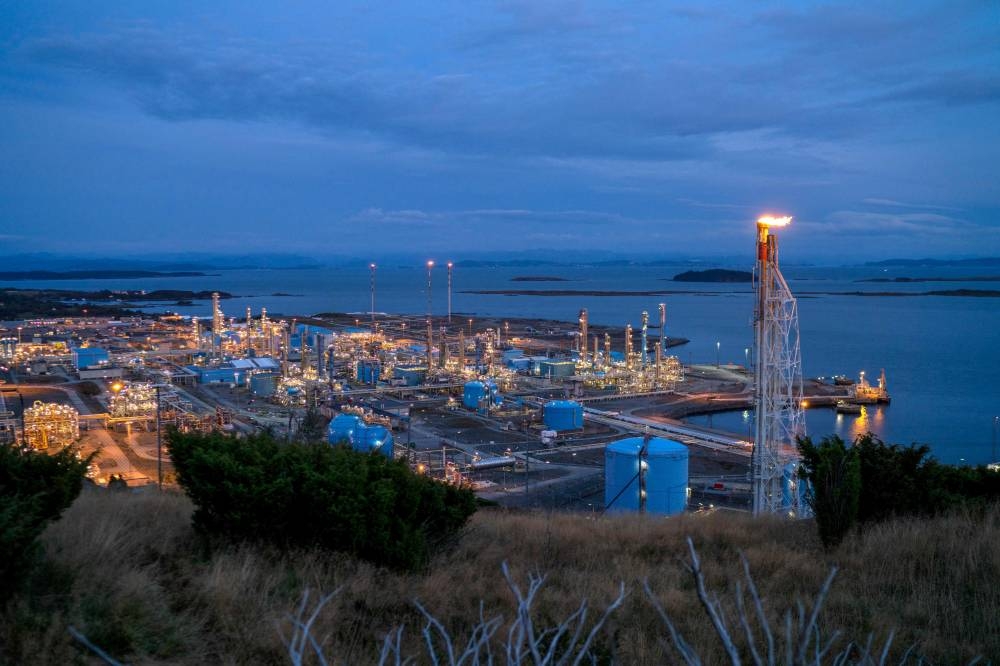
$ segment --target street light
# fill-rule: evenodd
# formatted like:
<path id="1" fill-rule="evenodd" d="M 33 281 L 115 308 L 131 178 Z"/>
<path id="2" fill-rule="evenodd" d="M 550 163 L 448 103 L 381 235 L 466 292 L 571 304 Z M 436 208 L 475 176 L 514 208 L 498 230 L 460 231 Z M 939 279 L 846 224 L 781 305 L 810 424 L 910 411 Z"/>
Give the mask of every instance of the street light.
<path id="1" fill-rule="evenodd" d="M 434 260 L 428 260 L 426 266 L 427 264 L 427 314 L 430 319 L 432 313 L 432 271 L 434 264 Z"/>
<path id="2" fill-rule="evenodd" d="M 745 367 L 748 371 L 749 369 L 749 352 L 750 350 L 748 346 L 746 349 L 745 347 Z"/>
<path id="3" fill-rule="evenodd" d="M 375 320 L 375 299 L 376 277 L 376 269 L 377 267 L 375 263 L 370 263 L 369 267 L 370 269 L 370 280 L 371 302 L 371 320 L 374 328 Z"/>
<path id="4" fill-rule="evenodd" d="M 469 329 L 469 334 L 471 338 L 472 334 L 473 319 L 470 318 L 468 321 Z"/>
<path id="5" fill-rule="evenodd" d="M 720 367 L 720 352 L 721 342 L 717 341 L 716 345 L 717 353 L 717 360 L 716 364 L 717 368 Z"/>
<path id="6" fill-rule="evenodd" d="M 449 325 L 451 323 L 452 307 L 452 278 L 453 262 L 449 261 L 447 265 L 448 272 L 447 277 L 447 285 L 448 289 L 447 298 L 447 312 Z"/>

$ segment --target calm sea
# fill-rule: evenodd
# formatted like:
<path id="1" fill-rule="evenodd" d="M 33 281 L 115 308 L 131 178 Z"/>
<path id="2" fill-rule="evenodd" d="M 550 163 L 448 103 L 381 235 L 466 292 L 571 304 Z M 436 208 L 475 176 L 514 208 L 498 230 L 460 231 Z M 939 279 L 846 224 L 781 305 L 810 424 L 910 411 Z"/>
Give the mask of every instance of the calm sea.
<path id="1" fill-rule="evenodd" d="M 859 279 L 875 277 L 967 277 L 991 272 L 984 268 L 787 267 L 782 268 L 794 293 L 798 296 L 803 364 L 807 376 L 855 375 L 863 369 L 872 380 L 885 367 L 893 403 L 872 411 L 864 421 L 827 410 L 810 410 L 807 415 L 809 433 L 817 437 L 835 432 L 847 437 L 869 428 L 891 443 L 927 442 L 938 459 L 951 463 L 983 463 L 993 460 L 994 416 L 1000 416 L 1000 299 L 926 296 L 897 297 L 828 295 L 821 292 L 888 291 L 914 293 L 933 290 L 1000 288 L 1000 282 L 861 283 Z M 467 316 L 539 317 L 575 321 L 579 308 L 588 308 L 593 323 L 623 327 L 630 322 L 638 328 L 643 309 L 656 321 L 658 302 L 667 303 L 668 334 L 690 339 L 690 343 L 674 350 L 684 362 L 716 363 L 717 346 L 722 363 L 744 363 L 745 349 L 751 345 L 753 300 L 750 285 L 674 283 L 668 279 L 692 266 L 597 267 L 455 268 L 452 310 Z M 74 281 L 12 282 L 8 286 L 81 289 L 160 289 L 221 290 L 237 296 L 222 303 L 227 314 L 242 317 L 246 307 L 267 307 L 270 313 L 311 314 L 325 311 L 368 312 L 370 295 L 368 266 L 361 262 L 357 267 L 302 270 L 230 270 L 211 277 Z M 380 266 L 377 276 L 376 311 L 420 314 L 426 311 L 426 269 L 421 266 Z M 578 290 L 672 290 L 686 292 L 664 296 L 561 296 L 553 297 L 468 294 L 463 291 L 485 289 Z M 432 297 L 434 313 L 446 312 L 446 270 L 434 269 Z M 748 425 L 741 413 L 712 416 L 712 426 L 745 433 Z M 543 275 L 565 278 L 568 282 L 511 282 L 511 277 Z M 207 302 L 188 307 L 169 307 L 185 314 L 209 315 Z"/>

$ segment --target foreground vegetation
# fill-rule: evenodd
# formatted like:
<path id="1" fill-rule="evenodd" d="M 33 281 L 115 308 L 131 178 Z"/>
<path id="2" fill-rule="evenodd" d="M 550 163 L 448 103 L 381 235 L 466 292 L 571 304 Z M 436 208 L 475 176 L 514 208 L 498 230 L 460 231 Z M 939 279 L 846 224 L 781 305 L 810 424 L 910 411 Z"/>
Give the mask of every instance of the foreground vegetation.
<path id="1" fill-rule="evenodd" d="M 768 612 L 775 616 L 819 590 L 833 565 L 840 569 L 820 618 L 821 627 L 863 642 L 873 632 L 879 642 L 895 627 L 894 655 L 911 645 L 936 663 L 963 663 L 978 655 L 995 658 L 1000 652 L 1000 511 L 997 506 L 934 517 L 892 519 L 850 533 L 836 549 L 823 549 L 813 524 L 722 513 L 657 520 L 637 516 L 593 519 L 578 515 L 522 514 L 480 509 L 458 541 L 416 573 L 382 568 L 351 556 L 309 548 L 285 550 L 259 543 L 207 548 L 192 526 L 193 505 L 183 494 L 128 494 L 88 491 L 41 537 L 46 559 L 17 596 L 6 599 L 0 618 L 1 659 L 9 663 L 70 664 L 82 654 L 66 630 L 70 624 L 118 658 L 137 663 L 289 663 L 282 635 L 291 635 L 289 620 L 307 587 L 315 595 L 340 589 L 318 616 L 313 631 L 333 663 L 374 663 L 385 633 L 402 624 L 402 652 L 418 656 L 425 620 L 413 601 L 418 599 L 455 636 L 465 636 L 481 612 L 513 619 L 512 593 L 501 577 L 501 564 L 508 561 L 512 579 L 524 585 L 532 571 L 549 574 L 534 607 L 542 620 L 567 617 L 586 597 L 597 612 L 617 597 L 622 582 L 628 595 L 594 641 L 598 656 L 623 663 L 661 663 L 678 661 L 661 643 L 667 632 L 641 588 L 646 579 L 687 641 L 699 649 L 705 664 L 724 661 L 722 649 L 698 602 L 692 581 L 682 563 L 688 556 L 685 537 L 692 536 L 709 584 L 732 612 L 735 583 L 742 578 L 737 552 L 744 552 Z"/>
<path id="2" fill-rule="evenodd" d="M 168 435 L 168 446 L 180 484 L 196 506 L 193 518 L 195 530 L 213 541 L 269 543 L 279 547 L 311 547 L 346 552 L 378 564 L 411 570 L 426 564 L 435 548 L 453 538 L 476 509 L 476 499 L 470 489 L 454 487 L 414 473 L 405 461 L 354 451 L 345 446 L 331 446 L 324 442 L 286 442 L 267 432 L 243 438 L 221 433 L 183 433 L 173 430 Z"/>

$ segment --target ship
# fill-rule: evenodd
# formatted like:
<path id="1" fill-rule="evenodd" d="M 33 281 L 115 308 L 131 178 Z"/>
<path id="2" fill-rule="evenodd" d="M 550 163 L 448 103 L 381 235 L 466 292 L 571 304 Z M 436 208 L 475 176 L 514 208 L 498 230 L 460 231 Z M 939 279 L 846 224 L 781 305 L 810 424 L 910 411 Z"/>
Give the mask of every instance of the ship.
<path id="1" fill-rule="evenodd" d="M 877 386 L 873 386 L 866 380 L 864 371 L 860 371 L 859 381 L 855 384 L 849 401 L 856 404 L 890 404 L 891 398 L 887 390 L 886 378 L 884 369 L 882 369 Z"/>
<path id="2" fill-rule="evenodd" d="M 837 400 L 835 408 L 835 412 L 842 414 L 854 414 L 859 415 L 864 412 L 864 407 L 860 404 L 843 400 Z"/>

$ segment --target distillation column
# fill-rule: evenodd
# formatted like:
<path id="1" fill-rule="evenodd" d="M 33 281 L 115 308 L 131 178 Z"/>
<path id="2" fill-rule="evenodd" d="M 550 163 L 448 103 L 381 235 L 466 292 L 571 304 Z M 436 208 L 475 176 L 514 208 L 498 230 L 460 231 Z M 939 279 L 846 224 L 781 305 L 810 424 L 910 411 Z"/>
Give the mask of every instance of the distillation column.
<path id="1" fill-rule="evenodd" d="M 755 443 L 752 460 L 753 514 L 786 513 L 798 516 L 805 515 L 807 507 L 799 505 L 799 493 L 796 487 L 789 488 L 790 502 L 783 500 L 782 477 L 786 466 L 795 461 L 794 444 L 796 437 L 806 434 L 802 408 L 802 373 L 797 308 L 797 303 L 779 269 L 777 239 L 770 231 L 772 227 L 782 227 L 791 223 L 791 218 L 764 216 L 757 221 L 757 297 L 754 320 L 755 328 Z"/>
<path id="2" fill-rule="evenodd" d="M 633 343 L 632 338 L 632 325 L 630 323 L 626 325 L 624 346 L 625 354 L 625 368 L 628 372 L 632 368 L 631 361 Z"/>
<path id="3" fill-rule="evenodd" d="M 648 328 L 649 316 L 647 311 L 643 311 L 641 314 L 641 320 L 642 324 L 641 331 L 641 367 L 645 368 L 648 363 L 647 349 L 648 341 Z"/>
<path id="4" fill-rule="evenodd" d="M 588 344 L 588 313 L 587 309 L 581 309 L 579 315 L 580 335 L 578 344 L 580 352 L 580 361 L 586 363 L 587 359 Z"/>

